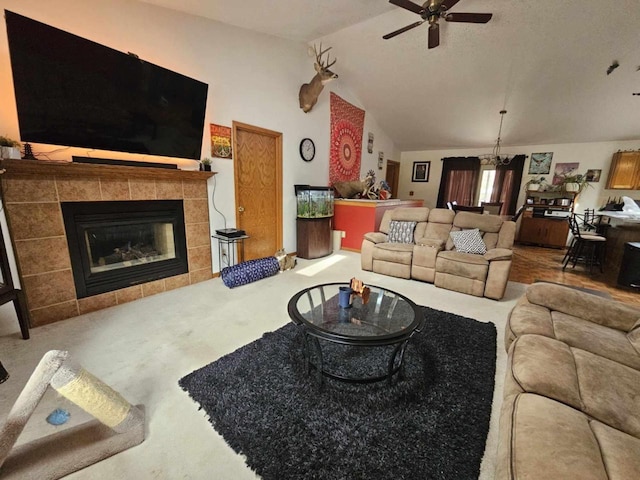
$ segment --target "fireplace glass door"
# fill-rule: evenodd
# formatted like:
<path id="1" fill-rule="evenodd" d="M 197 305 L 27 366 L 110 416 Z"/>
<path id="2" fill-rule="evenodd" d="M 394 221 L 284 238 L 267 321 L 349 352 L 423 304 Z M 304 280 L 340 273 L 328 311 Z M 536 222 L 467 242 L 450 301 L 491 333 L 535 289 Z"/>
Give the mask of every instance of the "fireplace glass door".
<path id="1" fill-rule="evenodd" d="M 92 202 L 71 202 L 62 204 L 62 208 L 78 299 L 85 297 L 188 272 L 183 206 L 180 200 L 159 200 L 155 201 Z"/>
<path id="2" fill-rule="evenodd" d="M 166 222 L 156 222 L 152 223 L 138 223 L 112 226 L 90 227 L 85 230 L 85 239 L 91 273 L 97 273 L 176 258 L 175 243 L 172 223 Z"/>

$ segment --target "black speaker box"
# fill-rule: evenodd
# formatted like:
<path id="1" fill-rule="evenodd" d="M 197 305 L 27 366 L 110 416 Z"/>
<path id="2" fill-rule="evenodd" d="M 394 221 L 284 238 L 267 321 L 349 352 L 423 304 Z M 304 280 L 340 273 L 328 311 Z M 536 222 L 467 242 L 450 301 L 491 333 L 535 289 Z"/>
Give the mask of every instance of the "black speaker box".
<path id="1" fill-rule="evenodd" d="M 640 289 L 640 242 L 629 242 L 625 244 L 623 257 L 618 278 L 618 285 L 635 288 Z"/>

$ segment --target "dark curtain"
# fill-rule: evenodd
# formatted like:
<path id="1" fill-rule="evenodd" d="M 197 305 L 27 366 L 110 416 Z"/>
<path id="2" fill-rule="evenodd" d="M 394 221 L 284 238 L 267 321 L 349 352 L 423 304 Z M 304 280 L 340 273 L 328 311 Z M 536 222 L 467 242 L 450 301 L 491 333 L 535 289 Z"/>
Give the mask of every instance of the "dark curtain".
<path id="1" fill-rule="evenodd" d="M 502 202 L 503 204 L 500 213 L 502 215 L 509 215 L 513 216 L 518 206 L 517 201 L 520 190 L 525 160 L 525 155 L 516 155 L 508 165 L 500 165 L 496 167 L 496 174 L 492 191 L 491 202 Z"/>
<path id="2" fill-rule="evenodd" d="M 442 208 L 446 208 L 446 203 L 455 201 L 460 205 L 466 205 L 470 206 L 474 204 L 478 182 L 480 169 L 480 161 L 478 157 L 450 157 L 442 159 L 443 163 L 443 170 L 438 194 L 437 207 Z"/>

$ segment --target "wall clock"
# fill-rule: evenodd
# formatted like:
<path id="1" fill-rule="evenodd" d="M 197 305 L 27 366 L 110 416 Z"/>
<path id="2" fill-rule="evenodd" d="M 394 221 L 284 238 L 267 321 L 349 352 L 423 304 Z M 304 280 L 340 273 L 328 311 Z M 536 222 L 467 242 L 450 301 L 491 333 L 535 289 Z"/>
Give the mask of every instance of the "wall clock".
<path id="1" fill-rule="evenodd" d="M 315 145 L 313 141 L 309 138 L 303 138 L 300 144 L 300 154 L 303 160 L 308 162 L 312 160 L 315 156 Z"/>

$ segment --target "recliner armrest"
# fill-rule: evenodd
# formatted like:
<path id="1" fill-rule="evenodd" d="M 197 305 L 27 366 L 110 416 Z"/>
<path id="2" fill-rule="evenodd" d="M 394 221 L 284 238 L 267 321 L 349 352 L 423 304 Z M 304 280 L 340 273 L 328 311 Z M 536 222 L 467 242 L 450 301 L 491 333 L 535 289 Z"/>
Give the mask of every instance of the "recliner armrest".
<path id="1" fill-rule="evenodd" d="M 364 239 L 370 241 L 375 244 L 388 242 L 388 235 L 385 234 L 380 232 L 370 232 L 365 234 L 364 235 Z"/>
<path id="2" fill-rule="evenodd" d="M 512 258 L 513 252 L 512 250 L 504 248 L 495 248 L 487 251 L 483 256 L 487 261 L 502 260 L 509 260 Z"/>

